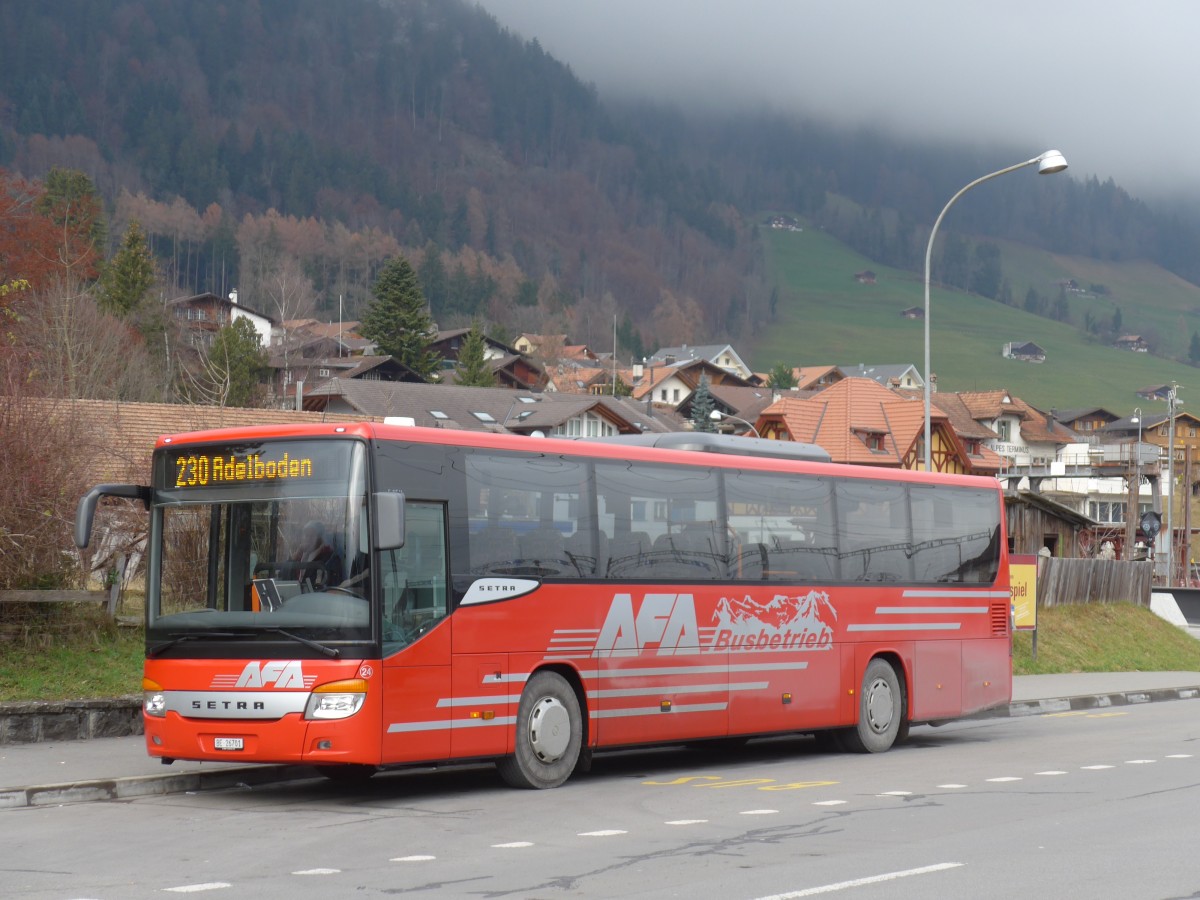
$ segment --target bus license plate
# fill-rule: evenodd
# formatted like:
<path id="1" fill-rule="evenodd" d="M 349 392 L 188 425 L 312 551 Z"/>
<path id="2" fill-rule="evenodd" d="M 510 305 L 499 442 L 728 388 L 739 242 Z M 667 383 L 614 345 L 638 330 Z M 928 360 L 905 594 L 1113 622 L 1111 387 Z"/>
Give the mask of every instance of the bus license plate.
<path id="1" fill-rule="evenodd" d="M 214 739 L 214 749 L 221 751 L 239 751 L 243 749 L 244 745 L 243 738 L 237 737 L 218 737 Z"/>

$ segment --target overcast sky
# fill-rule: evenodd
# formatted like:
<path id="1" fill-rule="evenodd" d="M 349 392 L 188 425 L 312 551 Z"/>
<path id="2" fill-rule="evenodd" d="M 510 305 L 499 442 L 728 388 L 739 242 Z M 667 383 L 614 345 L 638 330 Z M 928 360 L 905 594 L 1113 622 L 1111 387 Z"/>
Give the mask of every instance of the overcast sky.
<path id="1" fill-rule="evenodd" d="M 1017 151 L 1016 163 L 1054 147 L 1064 152 L 1074 176 L 1098 175 L 1147 198 L 1164 190 L 1200 195 L 1200 49 L 1200 3 L 1189 0 L 1067 0 L 1063 2 L 960 0 L 657 0 L 480 0 L 481 5 L 513 32 L 533 38 L 608 99 L 631 94 L 678 102 L 765 106 L 858 124 L 875 123 L 902 134 L 976 143 L 992 141 Z"/>

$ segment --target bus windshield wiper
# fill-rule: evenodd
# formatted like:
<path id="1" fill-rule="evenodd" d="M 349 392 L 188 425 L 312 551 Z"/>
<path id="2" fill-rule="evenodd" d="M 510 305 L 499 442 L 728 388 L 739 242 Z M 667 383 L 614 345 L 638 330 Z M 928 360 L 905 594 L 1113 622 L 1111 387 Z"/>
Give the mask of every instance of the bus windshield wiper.
<path id="1" fill-rule="evenodd" d="M 277 626 L 268 626 L 259 630 L 263 631 L 275 633 L 300 643 L 325 655 L 331 658 L 340 658 L 342 652 L 337 649 L 306 638 L 295 634 Z"/>
<path id="2" fill-rule="evenodd" d="M 147 656 L 152 657 L 156 656 L 178 643 L 202 639 L 225 639 L 245 636 L 244 634 L 216 631 L 203 631 L 200 632 L 175 633 L 167 640 L 148 648 Z"/>

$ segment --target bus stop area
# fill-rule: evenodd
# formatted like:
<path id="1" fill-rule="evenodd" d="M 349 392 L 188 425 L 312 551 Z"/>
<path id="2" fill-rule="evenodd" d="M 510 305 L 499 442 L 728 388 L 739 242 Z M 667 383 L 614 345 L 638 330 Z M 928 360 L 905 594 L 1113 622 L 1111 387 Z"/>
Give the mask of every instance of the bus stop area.
<path id="1" fill-rule="evenodd" d="M 116 737 L 0 745 L 0 810 L 219 789 L 228 789 L 319 777 L 313 768 L 302 766 L 179 761 L 168 766 L 147 755 L 141 734 Z M 1014 676 L 1012 702 L 976 717 L 1021 716 L 1132 705 L 1171 700 L 1200 699 L 1200 672 L 1123 672 Z"/>

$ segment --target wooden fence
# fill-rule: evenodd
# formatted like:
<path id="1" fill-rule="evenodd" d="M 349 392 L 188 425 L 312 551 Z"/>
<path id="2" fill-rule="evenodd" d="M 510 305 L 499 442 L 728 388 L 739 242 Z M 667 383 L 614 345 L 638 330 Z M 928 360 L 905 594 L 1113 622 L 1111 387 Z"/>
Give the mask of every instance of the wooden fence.
<path id="1" fill-rule="evenodd" d="M 51 603 L 74 602 L 96 602 L 105 604 L 105 610 L 110 617 L 115 617 L 122 592 L 126 561 L 126 557 L 122 554 L 116 560 L 113 583 L 110 588 L 103 590 L 10 590 L 0 591 L 0 603 Z"/>
<path id="2" fill-rule="evenodd" d="M 1115 560 L 1066 558 L 1040 558 L 1038 562 L 1037 604 L 1044 607 L 1071 604 L 1128 602 L 1149 607 L 1152 587 L 1153 563 L 1148 561 L 1139 562 Z"/>

